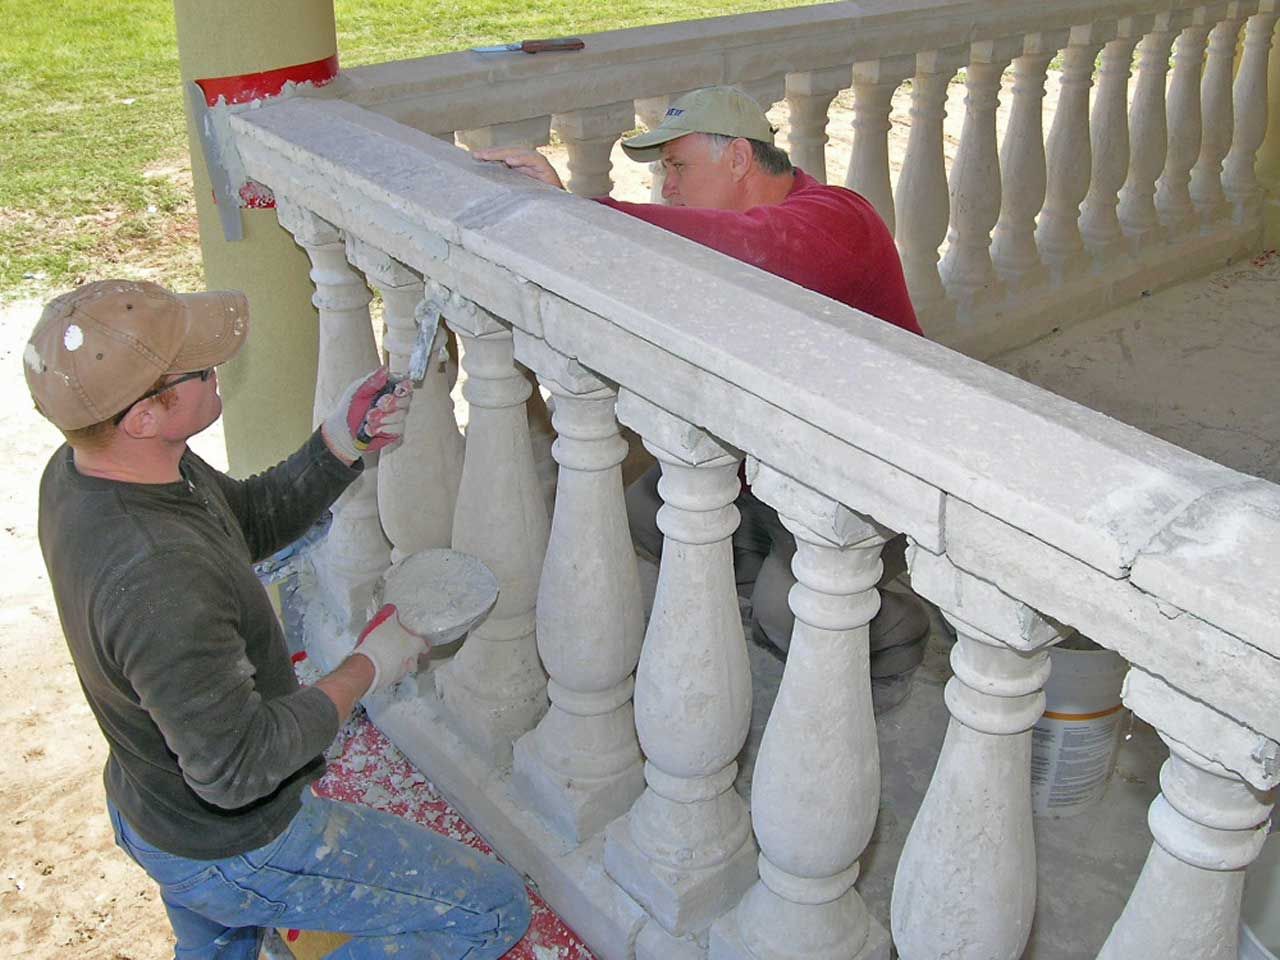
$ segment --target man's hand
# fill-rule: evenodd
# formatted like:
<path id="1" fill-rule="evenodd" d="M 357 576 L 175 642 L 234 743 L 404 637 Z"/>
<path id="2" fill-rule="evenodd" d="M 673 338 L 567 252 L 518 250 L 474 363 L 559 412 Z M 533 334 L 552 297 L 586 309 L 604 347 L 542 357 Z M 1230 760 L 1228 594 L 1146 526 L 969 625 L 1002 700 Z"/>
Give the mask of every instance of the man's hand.
<path id="1" fill-rule="evenodd" d="M 409 631 L 401 624 L 395 604 L 385 604 L 372 618 L 359 635 L 353 655 L 363 655 L 374 665 L 374 676 L 367 693 L 374 693 L 384 691 L 416 668 L 418 657 L 430 651 L 430 644 L 426 638 Z"/>
<path id="2" fill-rule="evenodd" d="M 511 169 L 515 170 L 531 178 L 564 190 L 563 182 L 548 160 L 535 149 L 524 147 L 498 147 L 473 150 L 472 154 L 475 159 L 483 161 L 501 162 Z"/>
<path id="3" fill-rule="evenodd" d="M 333 410 L 321 426 L 322 434 L 331 451 L 349 465 L 367 452 L 378 451 L 398 441 L 402 436 L 409 406 L 412 398 L 412 383 L 407 378 L 392 383 L 386 367 L 380 367 L 371 374 L 357 379 L 347 387 Z"/>

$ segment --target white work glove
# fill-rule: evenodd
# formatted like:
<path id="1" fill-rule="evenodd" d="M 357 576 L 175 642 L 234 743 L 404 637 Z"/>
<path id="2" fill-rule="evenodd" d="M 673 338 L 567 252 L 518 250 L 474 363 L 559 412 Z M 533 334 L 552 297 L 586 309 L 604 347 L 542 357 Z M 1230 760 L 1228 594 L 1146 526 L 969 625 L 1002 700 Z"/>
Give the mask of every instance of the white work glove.
<path id="1" fill-rule="evenodd" d="M 396 381 L 391 380 L 385 366 L 350 383 L 321 427 L 324 438 L 335 454 L 349 462 L 353 462 L 367 452 L 378 451 L 398 441 L 402 435 L 413 391 L 411 381 L 407 378 Z"/>
<path id="2" fill-rule="evenodd" d="M 382 692 L 416 669 L 418 657 L 430 651 L 430 643 L 426 638 L 410 632 L 401 624 L 395 604 L 385 604 L 373 617 L 359 634 L 353 654 L 364 655 L 374 666 L 374 678 L 366 694 Z"/>

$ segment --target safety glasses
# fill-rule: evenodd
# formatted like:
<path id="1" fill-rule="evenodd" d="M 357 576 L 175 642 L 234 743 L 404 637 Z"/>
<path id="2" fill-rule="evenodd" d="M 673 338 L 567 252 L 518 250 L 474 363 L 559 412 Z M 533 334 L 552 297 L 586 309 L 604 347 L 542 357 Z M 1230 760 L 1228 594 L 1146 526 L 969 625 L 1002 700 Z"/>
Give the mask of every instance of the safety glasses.
<path id="1" fill-rule="evenodd" d="M 213 368 L 207 368 L 202 370 L 182 374 L 171 380 L 145 393 L 118 414 L 113 420 L 113 424 L 118 427 L 130 410 L 138 403 L 164 392 L 180 384 L 195 379 L 206 383 L 213 372 Z"/>

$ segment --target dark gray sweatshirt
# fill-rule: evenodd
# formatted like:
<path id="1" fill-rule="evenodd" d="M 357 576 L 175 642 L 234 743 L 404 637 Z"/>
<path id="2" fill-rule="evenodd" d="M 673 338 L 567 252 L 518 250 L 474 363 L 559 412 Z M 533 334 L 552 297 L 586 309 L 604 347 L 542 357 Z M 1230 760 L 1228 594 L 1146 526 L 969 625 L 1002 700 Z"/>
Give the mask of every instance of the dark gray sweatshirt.
<path id="1" fill-rule="evenodd" d="M 360 473 L 333 457 L 317 431 L 290 459 L 246 481 L 237 481 L 217 471 L 188 450 L 181 460 L 182 482 L 161 484 L 132 484 L 85 476 L 76 471 L 69 446 L 60 447 L 47 466 L 40 486 L 39 537 L 64 632 L 83 690 L 111 749 L 104 776 L 108 796 L 141 836 L 164 851 L 193 859 L 219 859 L 260 847 L 279 835 L 299 808 L 301 791 L 324 771 L 322 753 L 340 728 L 336 708 L 322 691 L 297 684 L 280 624 L 250 565 L 298 538 Z"/>

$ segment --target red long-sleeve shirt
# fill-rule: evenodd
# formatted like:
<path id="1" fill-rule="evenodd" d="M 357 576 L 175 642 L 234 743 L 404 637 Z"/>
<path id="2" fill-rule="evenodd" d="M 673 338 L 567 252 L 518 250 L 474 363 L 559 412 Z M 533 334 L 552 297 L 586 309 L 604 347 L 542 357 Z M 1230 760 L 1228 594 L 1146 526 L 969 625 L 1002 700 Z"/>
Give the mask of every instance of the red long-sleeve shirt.
<path id="1" fill-rule="evenodd" d="M 726 210 L 625 202 L 600 197 L 599 202 L 695 241 L 912 332 L 923 335 L 908 294 L 899 258 L 891 233 L 870 202 L 852 190 L 823 184 L 796 168 L 793 189 L 781 203 L 757 206 L 742 212 Z"/>

